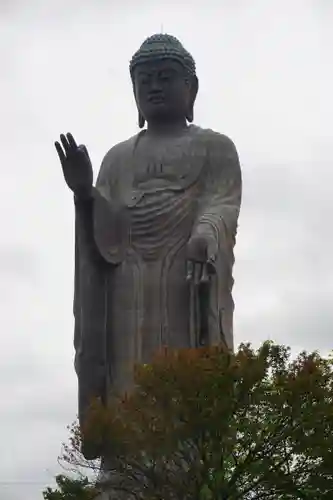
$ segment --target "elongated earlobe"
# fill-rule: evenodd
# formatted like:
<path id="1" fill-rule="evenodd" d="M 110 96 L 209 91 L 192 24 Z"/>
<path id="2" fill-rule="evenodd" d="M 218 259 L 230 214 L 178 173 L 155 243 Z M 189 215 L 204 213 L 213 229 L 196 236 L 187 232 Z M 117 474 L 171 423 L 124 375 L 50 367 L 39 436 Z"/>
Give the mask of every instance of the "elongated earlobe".
<path id="1" fill-rule="evenodd" d="M 142 129 L 144 127 L 145 123 L 145 119 L 139 111 L 138 120 L 139 128 Z"/>
<path id="2" fill-rule="evenodd" d="M 191 109 L 188 110 L 186 114 L 186 119 L 189 123 L 193 122 L 194 117 L 193 106 L 192 104 Z"/>
<path id="3" fill-rule="evenodd" d="M 190 101 L 187 112 L 186 113 L 186 118 L 189 123 L 193 122 L 194 116 L 194 105 L 198 91 L 199 84 L 198 79 L 195 75 L 192 79 L 191 86 L 191 96 Z"/>

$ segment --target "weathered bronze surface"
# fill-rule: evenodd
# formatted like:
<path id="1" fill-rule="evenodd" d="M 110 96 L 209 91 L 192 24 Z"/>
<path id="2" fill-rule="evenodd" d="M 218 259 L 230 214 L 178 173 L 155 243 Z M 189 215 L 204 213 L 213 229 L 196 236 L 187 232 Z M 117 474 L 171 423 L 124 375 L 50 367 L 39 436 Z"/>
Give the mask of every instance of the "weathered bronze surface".
<path id="1" fill-rule="evenodd" d="M 148 363 L 155 351 L 165 345 L 175 348 L 224 343 L 228 348 L 233 349 L 233 327 L 232 270 L 234 262 L 233 250 L 241 201 L 241 171 L 234 143 L 225 135 L 190 124 L 193 119 L 193 108 L 198 86 L 194 60 L 176 39 L 168 35 L 155 35 L 147 39 L 131 61 L 130 70 L 141 130 L 138 134 L 111 148 L 102 162 L 96 185 L 92 188 L 92 169 L 86 147 L 77 145 L 71 134 L 61 135 L 61 143 L 56 143 L 66 182 L 75 195 L 76 229 L 74 314 L 75 318 L 75 366 L 79 382 L 79 414 L 81 422 L 92 397 L 100 396 L 105 402 L 110 389 L 123 391 L 131 386 L 134 362 Z M 99 451 L 86 448 L 85 455 L 90 458 L 97 456 Z"/>

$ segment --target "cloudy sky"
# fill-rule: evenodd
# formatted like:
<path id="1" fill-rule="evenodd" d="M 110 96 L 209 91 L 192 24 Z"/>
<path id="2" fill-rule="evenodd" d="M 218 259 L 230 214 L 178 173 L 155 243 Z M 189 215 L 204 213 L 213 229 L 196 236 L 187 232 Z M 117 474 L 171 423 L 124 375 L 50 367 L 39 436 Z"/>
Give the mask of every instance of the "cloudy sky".
<path id="1" fill-rule="evenodd" d="M 0 309 L 1 325 L 0 374 L 0 498 L 6 500 L 35 500 L 41 498 L 41 492 L 59 470 L 56 460 L 62 441 L 67 439 L 66 427 L 76 416 L 76 379 L 72 365 L 73 221 L 72 198 L 65 186 L 53 143 L 61 132 L 71 131 L 79 141 L 87 145 L 97 174 L 101 159 L 109 147 L 137 132 L 136 114 L 128 72 L 128 61 L 145 37 L 161 30 L 177 35 L 197 60 L 200 88 L 194 122 L 229 135 L 237 145 L 243 168 L 244 195 L 236 254 L 235 279 L 235 342 L 250 341 L 256 344 L 268 338 L 291 345 L 295 352 L 302 348 L 328 351 L 332 346 L 333 304 L 333 242 L 330 217 L 333 213 L 332 92 L 333 5 L 331 0 L 209 0 L 203 1 L 67 0 L 0 0 L 0 148 L 1 166 Z"/>

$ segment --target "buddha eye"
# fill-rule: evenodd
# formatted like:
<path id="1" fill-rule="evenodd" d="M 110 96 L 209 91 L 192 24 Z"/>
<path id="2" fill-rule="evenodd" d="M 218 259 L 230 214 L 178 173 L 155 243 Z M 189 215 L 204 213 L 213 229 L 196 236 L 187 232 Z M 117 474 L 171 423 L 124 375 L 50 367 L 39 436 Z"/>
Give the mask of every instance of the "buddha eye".
<path id="1" fill-rule="evenodd" d="M 150 81 L 150 75 L 142 73 L 142 74 L 139 75 L 138 79 L 138 83 L 141 85 L 148 85 Z"/>
<path id="2" fill-rule="evenodd" d="M 169 71 L 161 71 L 159 74 L 159 79 L 164 82 L 169 82 L 172 78 L 174 75 Z"/>

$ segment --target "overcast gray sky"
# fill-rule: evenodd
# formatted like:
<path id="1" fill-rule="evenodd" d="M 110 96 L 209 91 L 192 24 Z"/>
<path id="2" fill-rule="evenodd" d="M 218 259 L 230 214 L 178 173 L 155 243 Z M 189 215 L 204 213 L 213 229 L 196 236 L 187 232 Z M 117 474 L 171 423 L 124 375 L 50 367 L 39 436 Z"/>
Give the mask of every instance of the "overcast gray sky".
<path id="1" fill-rule="evenodd" d="M 333 302 L 333 242 L 330 216 L 333 212 L 332 127 L 333 107 L 332 93 L 333 5 L 332 0 L 208 0 L 204 1 L 68 0 L 0 0 L 1 218 L 0 256 L 1 330 L 0 368 L 0 498 L 4 500 L 35 500 L 41 498 L 41 491 L 59 470 L 56 459 L 62 442 L 67 438 L 66 425 L 74 420 L 76 412 L 76 379 L 72 365 L 73 221 L 72 197 L 65 186 L 53 143 L 61 132 L 71 131 L 79 141 L 87 145 L 97 174 L 101 159 L 109 147 L 137 132 L 137 118 L 128 71 L 128 60 L 146 36 L 162 30 L 178 36 L 197 61 L 200 89 L 195 112 L 195 122 L 229 135 L 237 145 L 243 169 L 244 194 L 236 253 L 235 280 L 235 340 L 258 343 L 268 338 L 291 345 L 295 352 L 301 348 L 318 349 L 325 353 L 332 348 Z"/>

